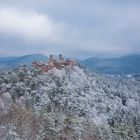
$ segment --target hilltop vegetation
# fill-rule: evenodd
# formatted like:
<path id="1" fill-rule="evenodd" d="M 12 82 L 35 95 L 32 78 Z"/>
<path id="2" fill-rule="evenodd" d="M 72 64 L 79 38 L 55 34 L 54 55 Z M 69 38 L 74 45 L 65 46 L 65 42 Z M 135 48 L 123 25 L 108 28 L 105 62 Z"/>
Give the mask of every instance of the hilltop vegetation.
<path id="1" fill-rule="evenodd" d="M 105 140 L 140 140 L 140 81 L 130 78 L 125 80 L 123 79 L 116 79 L 95 73 L 91 73 L 75 65 L 73 68 L 66 67 L 59 70 L 54 68 L 47 73 L 42 73 L 38 70 L 34 69 L 26 69 L 28 70 L 17 69 L 0 75 L 0 139 L 3 140 L 23 140 L 27 139 L 34 140 Z"/>

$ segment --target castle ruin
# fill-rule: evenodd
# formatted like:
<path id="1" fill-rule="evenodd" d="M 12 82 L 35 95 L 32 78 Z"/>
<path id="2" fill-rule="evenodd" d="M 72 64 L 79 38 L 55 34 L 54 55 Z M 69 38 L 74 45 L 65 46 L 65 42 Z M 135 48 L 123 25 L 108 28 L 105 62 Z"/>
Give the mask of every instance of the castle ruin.
<path id="1" fill-rule="evenodd" d="M 61 53 L 59 56 L 59 59 L 58 60 L 54 58 L 53 54 L 52 56 L 51 54 L 47 64 L 40 62 L 34 62 L 32 63 L 32 67 L 37 68 L 35 69 L 40 69 L 42 73 L 43 72 L 46 73 L 50 70 L 54 68 L 61 69 L 67 66 L 71 68 L 76 64 L 75 61 L 68 59 L 65 60 L 63 56 L 62 55 Z"/>

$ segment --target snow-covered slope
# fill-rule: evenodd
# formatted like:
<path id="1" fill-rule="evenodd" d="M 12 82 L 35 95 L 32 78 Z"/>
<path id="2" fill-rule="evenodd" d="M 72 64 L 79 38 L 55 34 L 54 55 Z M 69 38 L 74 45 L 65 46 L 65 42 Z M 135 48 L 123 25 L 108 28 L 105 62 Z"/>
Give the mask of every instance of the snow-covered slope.
<path id="1" fill-rule="evenodd" d="M 35 139 L 44 139 L 48 137 L 52 137 L 59 140 L 60 137 L 64 137 L 69 136 L 68 140 L 72 140 L 74 139 L 78 140 L 82 139 L 95 140 L 97 139 L 102 140 L 108 139 L 109 140 L 124 140 L 128 139 L 133 140 L 138 140 L 140 136 L 140 82 L 130 78 L 125 80 L 121 79 L 115 79 L 94 73 L 90 73 L 87 71 L 75 65 L 72 69 L 68 67 L 60 70 L 54 69 L 45 74 L 42 74 L 38 71 L 34 69 L 30 71 L 25 72 L 20 70 L 5 74 L 0 76 L 0 92 L 1 90 L 0 100 L 1 110 L 4 115 L 9 109 L 11 105 L 11 109 L 14 103 L 20 105 L 26 110 L 32 110 L 33 114 L 39 119 L 38 131 L 35 135 Z M 10 128 L 8 131 L 12 131 L 14 134 L 8 134 L 12 137 L 20 138 L 20 133 Z M 28 138 L 27 131 L 22 137 L 23 139 Z M 2 124 L 0 128 L 6 129 L 6 124 Z M 10 123 L 11 127 L 16 127 L 14 123 Z M 10 101 L 9 96 L 12 96 Z M 7 108 L 6 110 L 5 105 Z"/>

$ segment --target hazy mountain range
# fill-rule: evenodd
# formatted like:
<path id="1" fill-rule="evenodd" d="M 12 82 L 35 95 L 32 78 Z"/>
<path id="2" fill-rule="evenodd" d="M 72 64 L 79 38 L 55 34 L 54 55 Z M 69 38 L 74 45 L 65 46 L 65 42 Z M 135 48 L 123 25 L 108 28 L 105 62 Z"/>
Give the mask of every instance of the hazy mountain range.
<path id="1" fill-rule="evenodd" d="M 42 54 L 31 54 L 22 56 L 18 57 L 14 57 L 16 56 L 12 57 L 0 57 L 0 69 L 3 69 L 14 68 L 21 65 L 25 64 L 29 66 L 31 65 L 33 61 L 40 61 L 47 62 L 48 58 L 48 57 Z"/>
<path id="2" fill-rule="evenodd" d="M 113 74 L 139 74 L 140 72 L 140 55 L 134 54 L 133 55 L 129 55 L 118 58 L 108 58 L 110 59 L 99 58 L 95 57 L 84 60 L 83 63 L 84 64 L 91 70 L 97 71 L 102 73 Z"/>
<path id="3" fill-rule="evenodd" d="M 92 57 L 84 60 L 74 59 L 79 62 L 84 66 L 90 70 L 92 71 L 96 71 L 101 73 L 110 74 L 140 74 L 140 55 L 136 54 L 132 54 L 134 55 L 129 55 L 117 58 L 108 58 Z M 42 54 L 28 54 L 30 55 L 26 55 L 19 57 L 0 57 L 0 69 L 9 69 L 14 68 L 21 65 L 25 64 L 29 66 L 30 66 L 33 61 L 41 61 L 46 62 L 48 61 L 48 57 Z"/>

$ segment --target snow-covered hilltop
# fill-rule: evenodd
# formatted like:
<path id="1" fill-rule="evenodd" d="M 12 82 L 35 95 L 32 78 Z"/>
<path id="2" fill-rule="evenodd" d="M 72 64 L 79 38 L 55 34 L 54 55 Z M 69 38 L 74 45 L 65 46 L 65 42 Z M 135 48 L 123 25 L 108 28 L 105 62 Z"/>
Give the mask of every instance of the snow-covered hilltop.
<path id="1" fill-rule="evenodd" d="M 91 73 L 77 66 L 73 66 L 72 68 L 66 67 L 59 69 L 54 68 L 46 73 L 42 73 L 36 69 L 27 70 L 25 71 L 21 69 L 15 70 L 11 72 L 0 75 L 0 139 L 5 140 L 9 139 L 14 140 L 23 140 L 27 139 L 40 140 L 89 140 L 140 140 L 140 81 L 130 78 L 124 80 L 122 79 L 116 79 L 95 73 Z"/>

